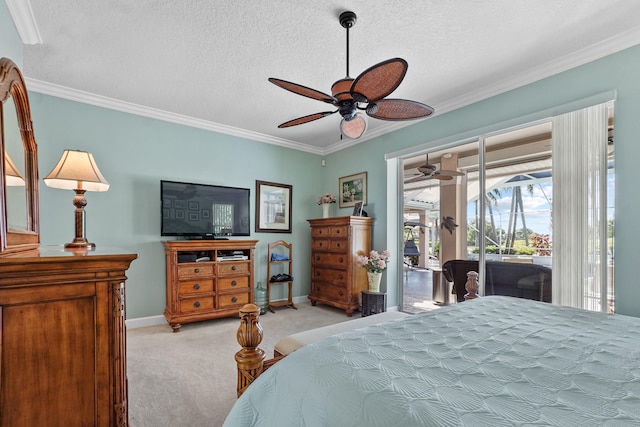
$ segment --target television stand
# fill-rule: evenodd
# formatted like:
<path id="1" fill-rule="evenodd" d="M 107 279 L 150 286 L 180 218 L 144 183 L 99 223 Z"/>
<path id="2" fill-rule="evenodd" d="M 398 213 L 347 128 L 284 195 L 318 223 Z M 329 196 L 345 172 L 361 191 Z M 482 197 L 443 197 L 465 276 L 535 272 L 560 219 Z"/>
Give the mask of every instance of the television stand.
<path id="1" fill-rule="evenodd" d="M 211 319 L 238 315 L 238 310 L 245 304 L 254 302 L 254 253 L 257 240 L 217 240 L 202 239 L 186 241 L 182 240 L 164 241 L 166 264 L 166 305 L 164 316 L 174 332 L 179 332 L 182 324 Z"/>

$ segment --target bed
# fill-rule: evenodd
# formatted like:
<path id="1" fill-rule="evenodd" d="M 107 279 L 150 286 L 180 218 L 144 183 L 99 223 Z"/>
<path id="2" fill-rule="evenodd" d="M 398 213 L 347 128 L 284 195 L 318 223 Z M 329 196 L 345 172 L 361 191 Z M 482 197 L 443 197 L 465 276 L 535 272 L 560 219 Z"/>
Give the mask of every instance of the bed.
<path id="1" fill-rule="evenodd" d="M 256 378 L 234 405 L 225 422 L 225 426 L 466 426 L 640 426 L 640 318 L 591 312 L 507 296 L 487 296 L 401 319 L 338 334 L 308 345 L 280 360 Z"/>

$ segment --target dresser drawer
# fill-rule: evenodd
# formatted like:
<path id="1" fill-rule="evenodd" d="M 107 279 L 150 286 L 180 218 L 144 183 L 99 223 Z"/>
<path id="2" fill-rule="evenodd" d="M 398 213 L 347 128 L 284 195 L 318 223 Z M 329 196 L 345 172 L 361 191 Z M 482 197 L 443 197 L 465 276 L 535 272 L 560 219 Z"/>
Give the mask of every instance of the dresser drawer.
<path id="1" fill-rule="evenodd" d="M 334 227 L 330 227 L 329 233 L 330 237 L 336 238 L 337 237 L 342 237 L 346 238 L 348 235 L 348 226 L 332 226 Z"/>
<path id="2" fill-rule="evenodd" d="M 312 265 L 324 265 L 333 266 L 337 268 L 346 268 L 349 263 L 349 255 L 345 254 L 334 253 L 314 252 L 312 254 Z"/>
<path id="3" fill-rule="evenodd" d="M 340 286 L 336 286 L 326 283 L 314 282 L 312 286 L 313 286 L 313 295 L 316 297 L 324 298 L 343 303 L 348 302 L 347 292 L 345 288 Z"/>
<path id="4" fill-rule="evenodd" d="M 344 285 L 348 278 L 348 271 L 344 270 L 321 268 L 314 267 L 312 270 L 312 276 L 314 281 L 318 281 L 329 282 L 335 285 Z"/>
<path id="5" fill-rule="evenodd" d="M 209 278 L 213 276 L 213 263 L 185 263 L 183 264 L 178 264 L 178 280 L 186 279 Z"/>
<path id="6" fill-rule="evenodd" d="M 324 238 L 322 237 L 328 238 L 330 235 L 330 228 L 328 227 L 314 227 L 311 229 L 311 233 L 312 237 L 317 238 Z"/>
<path id="7" fill-rule="evenodd" d="M 214 301 L 213 296 L 204 296 L 202 297 L 184 298 L 180 300 L 180 309 L 181 313 L 192 313 L 200 311 L 205 311 L 210 310 L 214 308 Z"/>
<path id="8" fill-rule="evenodd" d="M 240 262 L 234 261 L 225 261 L 217 264 L 217 269 L 218 275 L 233 275 L 237 274 L 241 275 L 249 273 L 249 262 L 244 261 Z"/>
<path id="9" fill-rule="evenodd" d="M 244 276 L 242 277 L 218 278 L 217 283 L 217 291 L 221 291 L 232 290 L 243 288 L 249 288 L 249 276 Z"/>
<path id="10" fill-rule="evenodd" d="M 218 296 L 219 308 L 222 308 L 237 305 L 243 305 L 249 303 L 249 292 L 244 293 L 221 295 Z"/>
<path id="11" fill-rule="evenodd" d="M 213 292 L 213 279 L 207 279 L 203 280 L 179 281 L 179 294 L 182 295 L 190 294 L 209 293 Z"/>

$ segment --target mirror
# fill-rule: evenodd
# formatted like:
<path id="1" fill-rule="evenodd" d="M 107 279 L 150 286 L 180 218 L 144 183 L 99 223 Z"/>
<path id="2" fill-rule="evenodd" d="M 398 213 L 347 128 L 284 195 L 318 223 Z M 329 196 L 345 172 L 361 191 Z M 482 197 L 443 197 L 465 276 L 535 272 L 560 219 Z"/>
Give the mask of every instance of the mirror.
<path id="1" fill-rule="evenodd" d="M 38 190 L 37 147 L 33 133 L 28 95 L 22 75 L 15 63 L 7 58 L 0 58 L 0 100 L 2 104 L 0 111 L 0 178 L 0 238 L 0 257 L 26 255 L 37 252 L 39 244 L 39 213 Z"/>
<path id="2" fill-rule="evenodd" d="M 7 223 L 8 230 L 16 230 L 27 231 L 26 194 L 26 183 L 24 179 L 24 151 L 17 120 L 16 109 L 12 98 L 10 96 L 2 105 L 3 123 L 2 132 L 3 130 L 4 152 L 6 193 Z"/>

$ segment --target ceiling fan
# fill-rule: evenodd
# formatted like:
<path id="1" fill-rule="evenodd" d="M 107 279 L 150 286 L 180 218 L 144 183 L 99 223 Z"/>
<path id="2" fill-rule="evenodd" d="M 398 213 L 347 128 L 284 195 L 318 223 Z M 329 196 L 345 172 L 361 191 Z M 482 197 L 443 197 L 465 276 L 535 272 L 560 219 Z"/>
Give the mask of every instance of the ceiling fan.
<path id="1" fill-rule="evenodd" d="M 426 163 L 422 165 L 417 168 L 421 175 L 409 179 L 404 182 L 409 183 L 417 182 L 425 180 L 433 179 L 444 180 L 452 180 L 454 176 L 462 176 L 465 174 L 462 172 L 451 170 L 438 170 L 436 166 L 429 163 L 428 158 L 428 154 L 426 154 Z"/>
<path id="2" fill-rule="evenodd" d="M 357 110 L 364 110 L 368 116 L 378 119 L 394 121 L 417 119 L 432 115 L 434 111 L 432 107 L 415 101 L 400 99 L 386 99 L 400 84 L 407 72 L 408 64 L 404 59 L 398 58 L 390 59 L 377 64 L 367 69 L 354 79 L 349 76 L 349 29 L 355 25 L 357 18 L 355 12 L 345 11 L 339 15 L 339 22 L 346 30 L 346 77 L 335 82 L 331 87 L 332 95 L 327 94 L 298 84 L 275 78 L 267 79 L 272 83 L 284 89 L 309 98 L 325 102 L 334 106 L 336 110 L 316 113 L 296 118 L 280 124 L 277 128 L 285 128 L 311 122 L 333 114 L 339 112 L 342 117 L 340 128 L 343 135 L 356 140 L 363 135 L 367 126 L 366 117 Z"/>

